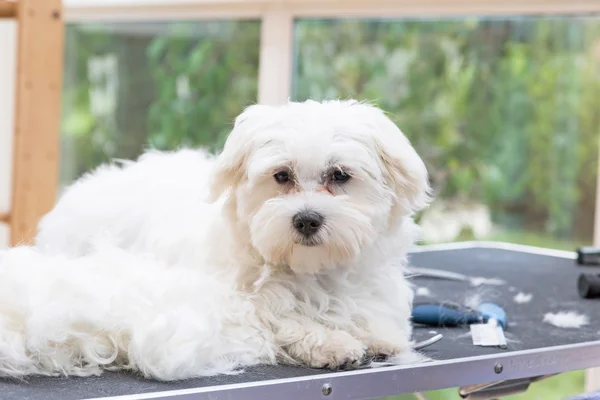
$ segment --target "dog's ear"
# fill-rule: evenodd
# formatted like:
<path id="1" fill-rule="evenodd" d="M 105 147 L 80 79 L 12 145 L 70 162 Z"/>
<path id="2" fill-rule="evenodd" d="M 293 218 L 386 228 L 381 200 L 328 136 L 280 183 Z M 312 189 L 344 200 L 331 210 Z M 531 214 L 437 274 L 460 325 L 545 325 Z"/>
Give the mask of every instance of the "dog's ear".
<path id="1" fill-rule="evenodd" d="M 401 130 L 387 117 L 383 111 L 375 107 L 362 104 L 358 107 L 365 107 L 369 124 L 373 130 L 374 147 L 383 167 L 386 183 L 394 193 L 394 204 L 391 216 L 392 220 L 412 214 L 427 207 L 432 200 L 428 174 L 425 164 Z"/>
<path id="2" fill-rule="evenodd" d="M 238 185 L 243 178 L 246 170 L 248 159 L 252 152 L 254 147 L 253 140 L 260 128 L 270 114 L 268 106 L 258 105 L 253 105 L 246 108 L 236 119 L 232 130 L 225 143 L 223 150 L 217 157 L 214 164 L 209 186 L 209 201 L 217 201 L 224 193 Z"/>

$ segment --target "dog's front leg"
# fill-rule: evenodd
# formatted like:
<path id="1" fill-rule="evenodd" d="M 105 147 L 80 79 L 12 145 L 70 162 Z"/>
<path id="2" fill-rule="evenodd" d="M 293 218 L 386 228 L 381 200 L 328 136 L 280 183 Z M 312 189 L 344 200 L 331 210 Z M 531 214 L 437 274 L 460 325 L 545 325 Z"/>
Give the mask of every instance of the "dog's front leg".
<path id="1" fill-rule="evenodd" d="M 299 363 L 310 367 L 335 369 L 344 368 L 355 368 L 360 365 L 366 353 L 366 346 L 350 334 L 344 331 L 331 329 L 308 318 L 290 318 L 278 321 L 275 331 L 276 339 L 280 347 L 284 350 L 283 358 L 290 358 Z"/>

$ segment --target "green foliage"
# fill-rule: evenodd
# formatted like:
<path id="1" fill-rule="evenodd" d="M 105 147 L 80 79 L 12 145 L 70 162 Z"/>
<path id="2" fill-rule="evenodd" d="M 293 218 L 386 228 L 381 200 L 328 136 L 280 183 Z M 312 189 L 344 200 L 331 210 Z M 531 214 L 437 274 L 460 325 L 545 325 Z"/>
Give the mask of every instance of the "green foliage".
<path id="1" fill-rule="evenodd" d="M 170 149 L 182 146 L 201 146 L 216 150 L 221 148 L 231 128 L 232 121 L 242 108 L 256 101 L 257 91 L 259 25 L 255 23 L 220 23 L 212 28 L 216 30 L 214 37 L 197 41 L 190 41 L 188 37 L 183 35 L 165 35 L 155 38 L 148 48 L 149 67 L 152 71 L 153 79 L 157 86 L 157 94 L 149 113 L 151 127 L 149 141 L 153 147 L 161 149 Z M 178 32 L 192 29 L 192 25 L 174 25 Z M 190 93 L 178 94 L 177 87 L 186 87 L 182 91 Z"/>
<path id="2" fill-rule="evenodd" d="M 600 88 L 599 52 L 600 26 L 596 19 L 535 17 L 510 19 L 428 20 L 395 22 L 342 20 L 338 21 L 302 20 L 296 24 L 297 52 L 294 97 L 299 100 L 310 98 L 354 97 L 376 103 L 387 111 L 411 140 L 428 165 L 437 196 L 462 201 L 480 201 L 490 206 L 497 223 L 514 228 L 539 230 L 560 238 L 577 237 L 590 240 L 593 226 L 592 217 L 598 147 L 600 97 L 594 95 Z"/>
<path id="3" fill-rule="evenodd" d="M 66 32 L 67 48 L 63 108 L 63 149 L 62 182 L 66 184 L 99 164 L 115 158 L 135 158 L 147 147 L 169 150 L 185 146 L 205 147 L 213 151 L 221 148 L 236 116 L 248 105 L 256 101 L 260 26 L 258 21 L 196 22 L 194 23 L 130 23 L 69 25 Z"/>
<path id="4" fill-rule="evenodd" d="M 541 231 L 558 238 L 590 239 L 592 233 L 600 110 L 600 25 L 595 19 L 534 17 L 506 19 L 418 20 L 395 21 L 361 20 L 300 20 L 295 27 L 296 61 L 294 76 L 294 99 L 352 97 L 374 102 L 386 110 L 408 136 L 427 163 L 438 198 L 483 202 L 491 207 L 495 222 L 508 228 Z M 62 182 L 67 183 L 102 162 L 115 158 L 136 158 L 145 148 L 172 149 L 183 146 L 203 146 L 215 151 L 221 148 L 235 116 L 247 105 L 256 101 L 260 28 L 259 21 L 85 24 L 68 26 L 63 112 L 63 149 Z"/>

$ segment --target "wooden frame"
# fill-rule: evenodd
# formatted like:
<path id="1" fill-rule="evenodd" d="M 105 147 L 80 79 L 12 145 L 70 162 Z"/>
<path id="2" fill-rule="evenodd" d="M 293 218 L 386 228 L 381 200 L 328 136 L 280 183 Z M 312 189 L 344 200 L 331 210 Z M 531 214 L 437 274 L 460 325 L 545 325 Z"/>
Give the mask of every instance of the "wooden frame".
<path id="1" fill-rule="evenodd" d="M 268 9 L 262 18 L 261 26 L 258 98 L 258 102 L 264 104 L 276 104 L 285 102 L 290 98 L 292 67 L 293 29 L 293 17 L 290 11 L 280 6 L 275 6 Z"/>
<path id="2" fill-rule="evenodd" d="M 4 2 L 0 2 L 0 18 L 15 18 L 17 15 L 17 6 L 16 2 L 10 1 L 2 1 Z"/>
<path id="3" fill-rule="evenodd" d="M 274 7 L 284 9 L 295 17 L 387 17 L 435 15 L 436 16 L 460 15 L 499 14 L 521 15 L 526 14 L 566 14 L 596 12 L 600 10 L 600 4 L 595 0 L 579 0 L 575 2 L 560 0 L 442 0 L 372 0 L 368 1 L 360 0 L 171 0 L 65 0 L 67 20 L 77 21 L 90 20 L 134 20 L 197 19 L 221 17 L 233 18 L 262 16 Z"/>
<path id="4" fill-rule="evenodd" d="M 60 111 L 62 78 L 63 37 L 62 0 L 20 0 L 16 2 L 0 1 L 0 12 L 2 16 L 16 18 L 17 26 L 17 64 L 15 100 L 12 195 L 11 210 L 7 213 L 0 215 L 0 220 L 10 223 L 10 245 L 30 243 L 34 236 L 39 219 L 54 206 L 58 180 Z"/>
<path id="5" fill-rule="evenodd" d="M 16 70 L 14 67 L 16 64 L 16 22 L 12 19 L 0 19 L 0 48 L 3 53 L 0 64 L 0 189 L 0 209 L 0 223 L 2 221 L 0 234 L 1 246 L 9 242 L 10 230 L 10 217 L 9 212 L 11 199 L 12 167 L 13 138 L 14 126 L 14 99 L 16 75 Z"/>
<path id="6" fill-rule="evenodd" d="M 509 15 L 547 15 L 593 13 L 600 13 L 600 0 L 581 0 L 574 2 L 559 0 L 370 0 L 172 0 L 65 0 L 65 20 L 74 22 L 93 21 L 113 21 L 192 20 L 239 19 L 257 18 L 262 19 L 258 102 L 273 104 L 287 101 L 291 96 L 292 36 L 294 18 L 356 18 L 430 16 Z"/>

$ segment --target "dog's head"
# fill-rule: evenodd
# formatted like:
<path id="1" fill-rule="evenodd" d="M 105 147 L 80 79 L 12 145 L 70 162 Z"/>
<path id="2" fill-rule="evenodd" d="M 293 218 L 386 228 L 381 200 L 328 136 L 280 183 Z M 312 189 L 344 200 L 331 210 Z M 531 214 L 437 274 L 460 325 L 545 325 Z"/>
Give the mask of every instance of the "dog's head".
<path id="1" fill-rule="evenodd" d="M 391 120 L 378 108 L 354 101 L 328 101 L 323 103 L 308 101 L 277 106 L 254 105 L 246 109 L 238 118 L 221 154 L 217 159 L 211 186 L 211 196 L 214 200 L 227 193 L 234 198 L 236 222 L 246 225 L 250 243 L 268 263 L 288 266 L 296 273 L 313 273 L 355 260 L 360 254 L 380 236 L 394 230 L 403 218 L 424 207 L 428 202 L 429 183 L 425 166 L 407 139 Z"/>

